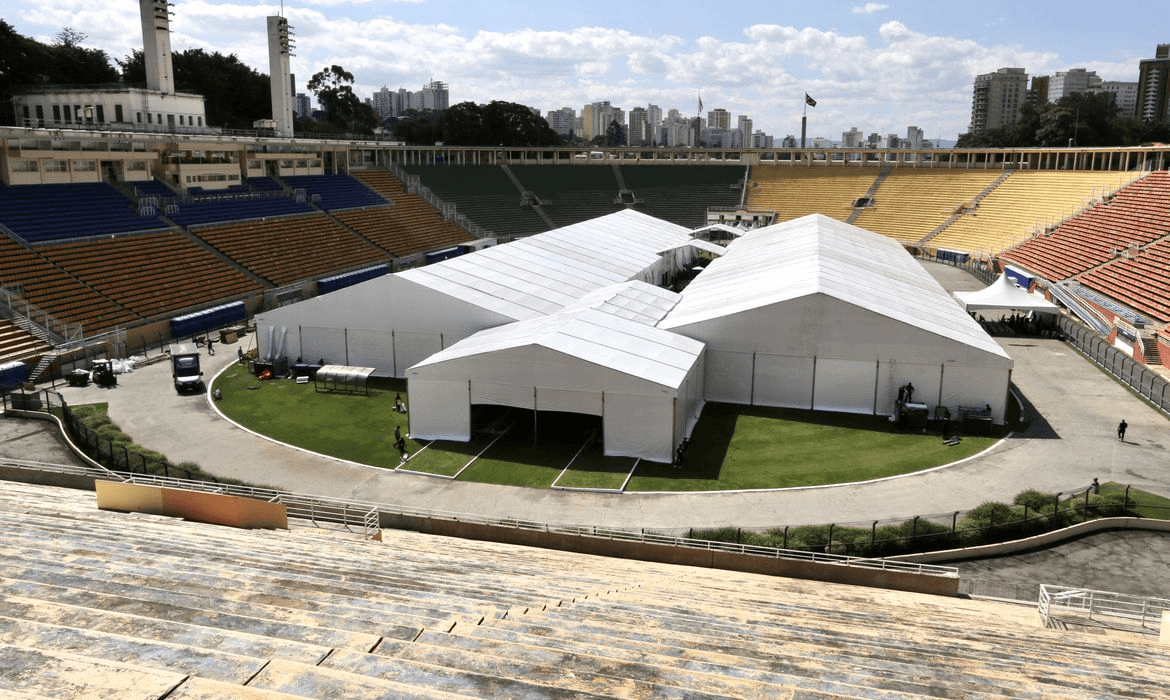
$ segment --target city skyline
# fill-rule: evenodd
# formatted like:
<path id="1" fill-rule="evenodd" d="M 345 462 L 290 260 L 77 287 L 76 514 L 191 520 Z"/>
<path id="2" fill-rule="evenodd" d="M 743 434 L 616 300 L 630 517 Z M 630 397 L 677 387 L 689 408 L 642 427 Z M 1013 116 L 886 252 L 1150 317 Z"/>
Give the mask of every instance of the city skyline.
<path id="1" fill-rule="evenodd" d="M 774 6 L 750 2 L 736 7 L 738 22 L 711 16 L 709 5 L 674 7 L 671 12 L 603 0 L 588 7 L 542 12 L 512 0 L 483 4 L 463 1 L 378 3 L 310 0 L 283 5 L 297 44 L 291 62 L 301 92 L 312 73 L 337 63 L 355 75 L 355 92 L 364 99 L 385 86 L 416 89 L 436 78 L 452 85 L 451 102 L 503 100 L 525 104 L 542 112 L 605 100 L 628 111 L 651 104 L 693 115 L 701 93 L 705 112 L 717 107 L 752 119 L 755 128 L 779 138 L 799 132 L 805 92 L 818 101 L 808 109 L 808 136 L 837 140 L 854 126 L 866 132 L 902 134 L 909 124 L 923 128 L 927 139 L 952 140 L 968 129 L 974 76 L 1008 66 L 1023 67 L 1031 77 L 1084 67 L 1107 80 L 1137 81 L 1139 59 L 1152 57 L 1156 44 L 1170 42 L 1170 10 L 1158 3 L 1121 2 L 1094 14 L 1092 41 L 1084 37 L 1084 15 L 1056 2 L 984 2 L 975 7 L 949 6 L 944 14 L 935 2 L 844 3 L 812 7 L 786 7 L 778 18 Z M 265 17 L 281 12 L 280 4 L 202 0 L 178 1 L 172 9 L 173 50 L 197 48 L 235 55 L 258 71 L 267 73 Z M 103 49 L 115 60 L 142 46 L 136 2 L 106 5 L 66 0 L 50 5 L 14 0 L 4 17 L 18 32 L 49 43 L 64 26 L 86 34 L 84 46 Z"/>

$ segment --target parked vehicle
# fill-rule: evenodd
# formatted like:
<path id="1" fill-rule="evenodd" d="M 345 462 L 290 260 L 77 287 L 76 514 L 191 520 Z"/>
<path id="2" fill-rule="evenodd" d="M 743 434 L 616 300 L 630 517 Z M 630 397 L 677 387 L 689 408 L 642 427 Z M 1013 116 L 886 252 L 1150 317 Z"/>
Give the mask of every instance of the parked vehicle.
<path id="1" fill-rule="evenodd" d="M 205 386 L 202 378 L 203 374 L 200 367 L 200 358 L 198 348 L 191 344 L 184 343 L 169 346 L 169 351 L 171 358 L 173 380 L 176 391 L 181 394 L 188 391 L 202 391 Z"/>

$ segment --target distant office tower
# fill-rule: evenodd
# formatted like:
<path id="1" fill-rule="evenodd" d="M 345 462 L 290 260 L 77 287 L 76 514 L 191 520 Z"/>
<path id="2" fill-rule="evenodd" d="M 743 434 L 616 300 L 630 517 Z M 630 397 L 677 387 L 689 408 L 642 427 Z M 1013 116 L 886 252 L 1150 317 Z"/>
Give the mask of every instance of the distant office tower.
<path id="1" fill-rule="evenodd" d="M 737 120 L 737 126 L 739 134 L 739 142 L 732 144 L 737 147 L 751 147 L 751 143 L 753 130 L 753 121 L 746 115 L 740 115 Z"/>
<path id="2" fill-rule="evenodd" d="M 992 130 L 1017 123 L 1020 111 L 1027 94 L 1028 77 L 1024 68 L 1004 67 L 993 73 L 979 75 L 975 77 L 969 131 L 973 134 L 984 134 Z"/>
<path id="3" fill-rule="evenodd" d="M 549 110 L 546 120 L 552 130 L 562 137 L 566 138 L 575 132 L 576 114 L 574 109 L 570 107 L 563 107 L 557 110 Z"/>
<path id="4" fill-rule="evenodd" d="M 708 113 L 708 128 L 717 129 L 725 131 L 731 129 L 731 115 L 729 111 L 721 108 L 717 108 Z"/>
<path id="5" fill-rule="evenodd" d="M 397 93 L 384 87 L 373 93 L 371 99 L 371 105 L 375 112 L 383 119 L 394 116 L 398 116 L 398 112 L 395 111 L 395 105 Z"/>
<path id="6" fill-rule="evenodd" d="M 849 132 L 842 132 L 842 146 L 846 148 L 858 148 L 864 146 L 864 134 L 856 127 L 852 127 Z"/>
<path id="7" fill-rule="evenodd" d="M 1170 122 L 1170 44 L 1159 44 L 1156 49 L 1155 58 L 1140 61 L 1139 68 L 1138 91 L 1136 101 L 1137 117 L 1144 121 L 1159 122 Z"/>
<path id="8" fill-rule="evenodd" d="M 663 113 L 661 107 L 650 103 L 647 108 L 647 119 L 649 126 L 649 132 L 652 143 L 660 143 L 658 136 L 663 120 Z"/>
<path id="9" fill-rule="evenodd" d="M 1031 80 L 1031 87 L 1028 91 L 1027 95 L 1027 99 L 1029 103 L 1035 106 L 1046 104 L 1049 100 L 1049 89 L 1051 80 L 1051 76 L 1033 76 Z"/>
<path id="10" fill-rule="evenodd" d="M 439 111 L 446 110 L 449 106 L 449 87 L 445 82 L 437 81 L 433 81 L 423 86 L 418 95 L 418 109 L 423 110 L 432 110 Z"/>
<path id="11" fill-rule="evenodd" d="M 642 107 L 636 107 L 630 110 L 629 119 L 629 128 L 627 136 L 627 145 L 646 145 L 651 139 L 649 130 L 648 115 L 647 110 Z"/>
<path id="12" fill-rule="evenodd" d="M 275 131 L 278 136 L 289 137 L 293 136 L 294 131 L 292 114 L 293 110 L 292 83 L 290 72 L 291 40 L 291 28 L 285 18 L 280 16 L 268 16 L 267 27 L 270 68 L 270 88 L 272 112 L 272 118 L 275 122 Z"/>
<path id="13" fill-rule="evenodd" d="M 304 93 L 297 93 L 294 99 L 294 111 L 297 116 L 302 117 L 307 117 L 312 115 L 312 105 L 310 97 Z"/>
<path id="14" fill-rule="evenodd" d="M 924 141 L 924 130 L 912 125 L 907 127 L 907 134 L 901 145 L 904 148 L 919 149 L 923 147 Z"/>
<path id="15" fill-rule="evenodd" d="M 1101 78 L 1093 71 L 1088 71 L 1083 68 L 1073 68 L 1068 71 L 1055 73 L 1050 79 L 1048 93 L 1048 101 L 1054 103 L 1065 97 L 1078 93 L 1088 92 L 1097 89 L 1101 84 Z"/>
<path id="16" fill-rule="evenodd" d="M 1139 83 L 1135 82 L 1111 81 L 1102 81 L 1099 87 L 1089 92 L 1098 92 L 1110 95 L 1116 108 L 1116 112 L 1119 117 L 1133 118 L 1135 116 Z"/>

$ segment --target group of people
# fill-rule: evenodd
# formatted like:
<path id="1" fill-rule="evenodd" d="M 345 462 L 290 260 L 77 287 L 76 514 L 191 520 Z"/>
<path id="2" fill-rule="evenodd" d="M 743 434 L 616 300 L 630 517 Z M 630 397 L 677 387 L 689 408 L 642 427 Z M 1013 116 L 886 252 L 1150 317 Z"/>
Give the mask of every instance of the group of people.
<path id="1" fill-rule="evenodd" d="M 394 446 L 400 453 L 402 461 L 405 462 L 409 457 L 405 440 L 401 432 L 401 427 L 395 424 L 394 433 Z M 401 397 L 400 393 L 396 393 L 394 401 L 394 411 L 401 414 L 406 414 L 407 410 L 406 405 Z"/>

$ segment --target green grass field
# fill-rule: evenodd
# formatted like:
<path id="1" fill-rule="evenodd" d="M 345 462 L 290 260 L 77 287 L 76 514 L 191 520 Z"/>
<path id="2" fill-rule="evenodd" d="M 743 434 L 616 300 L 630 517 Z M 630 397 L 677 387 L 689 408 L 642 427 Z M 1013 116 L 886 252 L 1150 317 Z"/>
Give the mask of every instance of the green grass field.
<path id="1" fill-rule="evenodd" d="M 991 445 L 997 437 L 965 437 L 958 446 L 943 445 L 937 434 L 899 431 L 885 418 L 708 403 L 695 429 L 684 467 L 678 470 L 667 464 L 638 461 L 627 491 L 689 491 L 774 488 L 859 481 L 921 470 L 969 457 Z M 403 379 L 373 382 L 369 395 L 317 393 L 312 383 L 299 385 L 289 380 L 260 381 L 235 365 L 217 378 L 213 386 L 223 391 L 219 409 L 239 423 L 281 441 L 324 454 L 384 468 L 399 468 L 401 457 L 392 445 L 395 425 L 407 434 L 407 417 L 392 410 L 395 394 L 401 392 L 409 405 Z M 595 446 L 581 450 L 591 417 L 581 417 L 582 424 L 556 430 L 542 430 L 546 438 L 534 446 L 529 426 L 522 421 L 501 438 L 478 437 L 467 443 L 441 441 L 426 444 L 407 439 L 411 458 L 403 468 L 471 481 L 546 488 L 553 484 L 573 488 L 621 489 L 635 460 L 602 455 Z"/>

